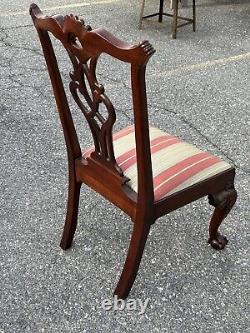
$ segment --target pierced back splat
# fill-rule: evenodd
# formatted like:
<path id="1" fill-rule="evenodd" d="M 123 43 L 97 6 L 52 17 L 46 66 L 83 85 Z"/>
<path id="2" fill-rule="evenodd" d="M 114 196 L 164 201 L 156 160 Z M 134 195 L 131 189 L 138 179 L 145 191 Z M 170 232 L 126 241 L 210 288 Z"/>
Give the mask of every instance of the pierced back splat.
<path id="1" fill-rule="evenodd" d="M 111 166 L 120 174 L 122 174 L 122 172 L 116 163 L 113 147 L 112 136 L 112 129 L 116 119 L 116 115 L 114 107 L 110 100 L 106 95 L 103 85 L 99 84 L 96 77 L 96 67 L 99 56 L 92 57 L 83 62 L 79 61 L 75 55 L 69 50 L 67 50 L 73 65 L 73 71 L 70 73 L 71 81 L 69 85 L 72 96 L 85 117 L 87 121 L 91 131 L 95 147 L 95 151 L 92 153 L 91 157 Z M 103 107 L 107 112 L 102 112 Z M 82 100 L 84 97 L 85 103 Z"/>
<path id="2" fill-rule="evenodd" d="M 69 85 L 72 96 L 85 117 L 87 121 L 91 131 L 95 147 L 95 151 L 91 154 L 91 158 L 98 160 L 112 168 L 116 172 L 122 176 L 122 172 L 115 160 L 112 137 L 112 132 L 113 126 L 116 120 L 116 115 L 114 107 L 110 100 L 105 93 L 104 85 L 98 83 L 96 75 L 96 68 L 99 57 L 99 54 L 95 55 L 91 55 L 84 53 L 84 46 L 76 35 L 69 31 L 68 36 L 68 41 L 70 47 L 65 46 L 73 66 L 73 69 L 70 73 L 71 81 Z M 90 31 L 92 30 L 90 26 L 85 26 L 84 21 L 77 18 L 79 17 L 69 16 L 64 24 L 67 29 L 67 20 L 70 20 L 70 24 L 80 24 L 82 29 L 86 31 Z M 106 110 L 105 114 L 101 111 L 102 107 Z M 79 51 L 81 52 L 79 57 Z"/>

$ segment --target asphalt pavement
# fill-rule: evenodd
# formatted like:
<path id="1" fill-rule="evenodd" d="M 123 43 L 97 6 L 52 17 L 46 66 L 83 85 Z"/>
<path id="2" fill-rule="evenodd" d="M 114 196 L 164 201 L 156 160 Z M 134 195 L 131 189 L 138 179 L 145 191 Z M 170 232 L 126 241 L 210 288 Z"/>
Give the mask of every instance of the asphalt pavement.
<path id="1" fill-rule="evenodd" d="M 122 212 L 85 186 L 82 187 L 77 231 L 72 248 L 64 253 L 59 246 L 64 221 L 67 196 L 67 163 L 65 146 L 57 112 L 37 35 L 28 13 L 30 0 L 13 1 L 1 0 L 0 5 L 0 217 L 0 333 L 62 333 L 105 332 L 232 333 L 250 333 L 249 249 L 250 237 L 249 210 L 249 165 L 250 53 L 250 1 L 197 0 L 197 31 L 193 33 L 190 25 L 180 28 L 176 40 L 171 39 L 171 18 L 165 18 L 162 24 L 153 19 L 143 21 L 142 30 L 138 30 L 140 2 L 131 0 L 91 0 L 37 1 L 38 5 L 48 13 L 77 14 L 93 27 L 104 27 L 119 38 L 135 44 L 147 38 L 157 50 L 147 66 L 147 88 L 150 122 L 161 129 L 222 157 L 236 166 L 236 186 L 239 200 L 220 228 L 230 241 L 222 252 L 215 251 L 207 244 L 208 224 L 212 211 L 206 197 L 159 219 L 152 228 L 138 276 L 128 299 L 149 300 L 145 313 L 140 315 L 139 310 L 104 310 L 101 305 L 103 300 L 111 298 L 124 262 L 132 228 L 130 221 Z M 99 68 L 99 81 L 105 85 L 107 93 L 117 107 L 117 129 L 133 122 L 130 92 L 129 67 L 104 56 Z M 70 100 L 83 147 L 91 145 L 91 138 L 83 118 Z M 61 47 L 57 45 L 58 59 L 66 83 L 70 67 Z M 158 0 L 146 1 L 145 14 L 158 8 Z M 191 6 L 180 9 L 182 15 L 191 15 Z"/>

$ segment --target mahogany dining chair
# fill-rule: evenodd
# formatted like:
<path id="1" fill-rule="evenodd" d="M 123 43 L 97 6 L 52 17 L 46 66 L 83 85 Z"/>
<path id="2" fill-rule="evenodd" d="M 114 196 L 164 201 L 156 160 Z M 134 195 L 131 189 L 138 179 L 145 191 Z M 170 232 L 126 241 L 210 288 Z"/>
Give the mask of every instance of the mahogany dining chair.
<path id="1" fill-rule="evenodd" d="M 197 148 L 193 145 L 150 125 L 148 119 L 145 73 L 147 62 L 155 51 L 147 40 L 135 45 L 119 40 L 107 31 L 101 28 L 93 30 L 77 17 L 72 15 L 43 15 L 38 6 L 33 3 L 30 7 L 30 13 L 39 36 L 52 85 L 66 144 L 68 160 L 69 180 L 67 211 L 65 224 L 60 246 L 65 250 L 71 246 L 77 223 L 80 188 L 83 183 L 99 193 L 127 214 L 133 222 L 133 229 L 127 256 L 122 273 L 114 293 L 122 300 L 127 297 L 135 280 L 151 225 L 160 217 L 204 196 L 208 196 L 209 202 L 215 209 L 210 222 L 208 242 L 217 250 L 223 249 L 227 242 L 226 238 L 219 233 L 218 228 L 235 203 L 237 195 L 234 185 L 235 168 L 220 158 Z M 113 126 L 116 120 L 116 109 L 106 94 L 104 86 L 98 82 L 96 71 L 98 60 L 101 54 L 106 54 L 120 61 L 129 63 L 131 67 L 131 85 L 134 123 L 118 132 L 113 133 Z M 73 119 L 50 37 L 60 40 L 70 59 L 72 70 L 69 74 L 69 88 L 74 100 L 86 119 L 93 138 L 93 145 L 89 147 L 80 147 L 79 138 Z M 107 113 L 101 113 L 104 107 Z"/>

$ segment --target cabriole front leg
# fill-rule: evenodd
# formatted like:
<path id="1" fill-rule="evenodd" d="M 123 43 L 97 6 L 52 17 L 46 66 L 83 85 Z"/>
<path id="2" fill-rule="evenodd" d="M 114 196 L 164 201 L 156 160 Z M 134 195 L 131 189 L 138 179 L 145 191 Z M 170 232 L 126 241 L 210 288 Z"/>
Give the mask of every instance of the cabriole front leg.
<path id="1" fill-rule="evenodd" d="M 237 193 L 233 185 L 221 192 L 208 196 L 210 204 L 215 207 L 215 209 L 210 222 L 209 229 L 209 237 L 208 242 L 211 246 L 217 250 L 223 249 L 228 242 L 227 238 L 218 232 L 219 227 L 224 219 L 228 214 L 231 210 L 235 203 L 237 198 Z"/>

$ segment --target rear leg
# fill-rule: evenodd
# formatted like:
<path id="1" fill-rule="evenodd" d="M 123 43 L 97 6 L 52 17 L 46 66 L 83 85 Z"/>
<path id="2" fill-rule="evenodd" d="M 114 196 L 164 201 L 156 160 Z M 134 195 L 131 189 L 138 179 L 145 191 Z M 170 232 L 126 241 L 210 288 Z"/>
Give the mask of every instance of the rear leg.
<path id="1" fill-rule="evenodd" d="M 134 225 L 130 243 L 126 260 L 124 265 L 123 270 L 116 288 L 114 294 L 117 295 L 119 299 L 125 299 L 128 295 L 132 287 L 136 277 L 142 257 L 144 249 L 150 228 L 150 223 L 146 220 L 142 221 L 138 221 L 138 219 L 135 220 Z"/>
<path id="2" fill-rule="evenodd" d="M 76 179 L 75 174 L 73 170 L 70 170 L 69 173 L 68 199 L 67 206 L 67 211 L 64 229 L 60 245 L 60 247 L 64 250 L 68 249 L 71 246 L 75 231 L 76 230 L 78 214 L 79 199 L 80 193 L 81 183 L 77 182 Z"/>

